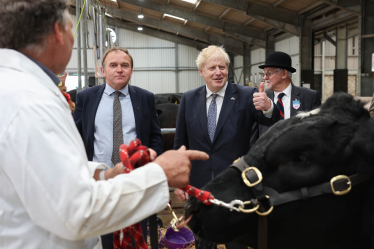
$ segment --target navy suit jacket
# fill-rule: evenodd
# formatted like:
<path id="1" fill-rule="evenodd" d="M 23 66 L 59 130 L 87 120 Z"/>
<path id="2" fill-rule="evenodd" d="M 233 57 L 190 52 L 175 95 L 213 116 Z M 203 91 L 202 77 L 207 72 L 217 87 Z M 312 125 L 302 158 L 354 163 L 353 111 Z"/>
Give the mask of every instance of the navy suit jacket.
<path id="1" fill-rule="evenodd" d="M 137 87 L 128 85 L 135 118 L 136 130 L 137 138 L 141 140 L 142 144 L 150 148 L 154 149 L 159 156 L 163 151 L 163 139 L 156 114 L 154 97 L 153 93 Z M 76 107 L 73 116 L 78 130 L 82 137 L 86 151 L 88 160 L 92 161 L 94 153 L 94 136 L 95 128 L 94 128 L 96 113 L 105 88 L 105 84 L 85 89 L 84 91 L 78 93 L 77 98 Z"/>
<path id="2" fill-rule="evenodd" d="M 290 108 L 291 112 L 290 117 L 294 116 L 300 111 L 310 111 L 317 108 L 321 105 L 321 100 L 319 96 L 317 91 L 310 89 L 293 85 L 292 84 L 291 95 Z M 269 127 L 260 125 L 259 128 L 259 137 L 269 129 Z M 297 109 L 293 108 L 292 102 L 296 99 L 300 101 L 300 107 Z M 266 93 L 271 100 L 274 100 L 274 92 L 271 90 L 267 90 Z"/>
<path id="3" fill-rule="evenodd" d="M 206 85 L 184 93 L 182 97 L 178 114 L 174 147 L 175 150 L 184 145 L 189 149 L 199 150 L 205 152 L 211 157 L 206 161 L 192 161 L 192 168 L 190 178 L 190 185 L 200 188 L 212 179 L 212 173 L 216 176 L 230 166 L 234 160 L 244 155 L 249 151 L 253 122 L 258 122 L 264 125 L 271 125 L 279 120 L 279 111 L 275 104 L 274 107 L 272 118 L 266 118 L 261 111 L 256 110 L 253 104 L 253 95 L 257 90 L 251 87 L 246 87 L 229 82 L 225 94 L 213 142 L 211 142 L 208 134 L 207 123 L 206 94 Z"/>

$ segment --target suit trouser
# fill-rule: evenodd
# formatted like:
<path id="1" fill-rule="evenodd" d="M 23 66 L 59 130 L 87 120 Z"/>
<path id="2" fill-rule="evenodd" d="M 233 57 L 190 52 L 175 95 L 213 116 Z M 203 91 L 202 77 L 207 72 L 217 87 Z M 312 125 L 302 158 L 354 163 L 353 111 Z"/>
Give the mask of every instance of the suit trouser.
<path id="1" fill-rule="evenodd" d="M 114 249 L 113 242 L 113 233 L 111 233 L 109 234 L 103 235 L 101 236 L 103 249 Z M 147 242 L 147 225 L 148 221 L 149 220 L 145 219 L 140 222 L 140 223 L 145 241 Z M 135 249 L 135 242 L 133 238 L 131 236 L 132 244 L 133 248 Z"/>
<path id="2" fill-rule="evenodd" d="M 217 244 L 211 243 L 207 241 L 197 237 L 195 237 L 195 248 L 198 249 L 217 249 Z M 240 244 L 236 242 L 233 242 L 225 244 L 226 249 L 248 249 L 248 247 L 244 245 Z"/>

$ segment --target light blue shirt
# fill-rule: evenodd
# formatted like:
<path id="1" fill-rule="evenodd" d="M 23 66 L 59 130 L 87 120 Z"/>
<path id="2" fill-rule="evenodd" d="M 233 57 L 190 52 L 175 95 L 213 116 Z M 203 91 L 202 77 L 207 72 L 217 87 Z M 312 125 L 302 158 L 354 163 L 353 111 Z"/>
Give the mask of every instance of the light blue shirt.
<path id="1" fill-rule="evenodd" d="M 114 166 L 111 160 L 113 149 L 113 110 L 114 92 L 117 91 L 107 84 L 106 85 L 96 113 L 95 121 L 94 144 L 94 150 L 93 161 L 104 163 L 113 168 Z M 123 89 L 119 90 L 122 93 L 119 97 L 122 110 L 122 126 L 124 143 L 127 144 L 131 141 L 136 138 L 136 131 L 135 118 L 131 101 L 128 84 Z"/>

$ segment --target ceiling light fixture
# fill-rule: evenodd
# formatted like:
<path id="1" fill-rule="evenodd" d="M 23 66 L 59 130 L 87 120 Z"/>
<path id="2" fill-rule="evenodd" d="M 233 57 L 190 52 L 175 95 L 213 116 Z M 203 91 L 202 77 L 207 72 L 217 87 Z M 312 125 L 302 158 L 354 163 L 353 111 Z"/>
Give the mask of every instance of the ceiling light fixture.
<path id="1" fill-rule="evenodd" d="M 143 27 L 138 27 L 138 29 L 137 27 L 138 31 L 142 31 L 143 29 Z"/>
<path id="2" fill-rule="evenodd" d="M 144 17 L 144 15 L 142 13 L 142 8 L 140 8 L 138 16 L 139 19 L 143 19 Z"/>
<path id="3" fill-rule="evenodd" d="M 183 1 L 194 4 L 196 4 L 197 0 L 181 0 Z"/>
<path id="4" fill-rule="evenodd" d="M 180 20 L 185 21 L 185 19 L 171 15 L 167 14 L 164 14 L 164 16 L 165 16 L 176 19 Z"/>

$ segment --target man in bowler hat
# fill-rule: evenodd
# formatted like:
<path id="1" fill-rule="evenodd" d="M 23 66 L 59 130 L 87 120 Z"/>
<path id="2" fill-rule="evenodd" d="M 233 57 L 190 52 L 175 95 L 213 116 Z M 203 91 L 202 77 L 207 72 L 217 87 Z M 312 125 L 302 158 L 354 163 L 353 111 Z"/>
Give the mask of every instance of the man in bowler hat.
<path id="1" fill-rule="evenodd" d="M 264 70 L 261 74 L 266 90 L 267 96 L 277 104 L 277 106 L 281 113 L 281 119 L 287 119 L 295 115 L 300 111 L 309 111 L 321 106 L 321 100 L 317 92 L 317 91 L 302 87 L 295 86 L 292 82 L 292 73 L 296 73 L 296 69 L 292 67 L 292 62 L 291 58 L 287 53 L 276 51 L 269 54 L 266 59 L 265 64 L 258 67 Z M 260 125 L 259 130 L 260 137 L 269 127 Z"/>

